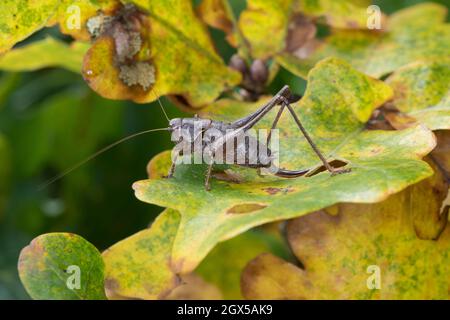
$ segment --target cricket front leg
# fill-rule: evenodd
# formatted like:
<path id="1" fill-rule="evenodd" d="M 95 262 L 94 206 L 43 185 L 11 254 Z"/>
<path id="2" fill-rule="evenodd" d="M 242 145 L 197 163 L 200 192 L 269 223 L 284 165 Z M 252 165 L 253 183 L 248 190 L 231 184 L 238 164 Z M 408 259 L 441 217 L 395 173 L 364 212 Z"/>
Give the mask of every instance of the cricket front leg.
<path id="1" fill-rule="evenodd" d="M 171 166 L 169 170 L 168 175 L 167 174 L 166 178 L 172 178 L 175 172 L 176 167 L 176 163 L 179 155 L 176 155 L 172 160 Z"/>
<path id="2" fill-rule="evenodd" d="M 208 168 L 206 172 L 205 179 L 205 189 L 206 191 L 210 191 L 211 190 L 210 183 L 211 174 L 213 165 L 212 161 L 208 166 Z"/>
<path id="3" fill-rule="evenodd" d="M 351 169 L 341 168 L 335 168 L 329 164 L 327 160 L 313 141 L 306 130 L 303 126 L 292 107 L 288 104 L 286 104 L 286 106 L 290 112 L 299 128 L 314 151 L 318 156 L 327 170 L 333 175 L 349 172 L 351 171 Z"/>

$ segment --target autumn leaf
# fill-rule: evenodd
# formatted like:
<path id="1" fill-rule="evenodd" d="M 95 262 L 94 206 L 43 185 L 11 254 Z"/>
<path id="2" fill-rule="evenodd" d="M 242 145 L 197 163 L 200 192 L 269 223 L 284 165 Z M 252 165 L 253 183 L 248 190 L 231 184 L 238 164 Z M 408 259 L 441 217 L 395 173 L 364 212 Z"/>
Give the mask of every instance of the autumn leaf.
<path id="1" fill-rule="evenodd" d="M 382 33 L 374 31 L 335 31 L 329 36 L 324 39 L 322 44 L 305 59 L 301 59 L 289 53 L 281 54 L 275 58 L 280 65 L 298 76 L 305 77 L 308 71 L 318 61 L 326 57 L 333 56 L 344 59 L 350 63 L 358 70 L 374 77 L 381 77 L 401 67 L 419 60 L 437 60 L 448 57 L 448 53 L 450 49 L 450 29 L 449 24 L 445 23 L 446 8 L 438 4 L 424 3 L 396 12 L 388 18 L 388 32 Z"/>
<path id="2" fill-rule="evenodd" d="M 3 0 L 0 4 L 0 54 L 5 52 L 11 48 L 17 43 L 23 40 L 35 32 L 47 26 L 59 25 L 62 32 L 70 35 L 79 40 L 89 41 L 90 37 L 86 24 L 89 19 L 101 12 L 112 12 L 121 3 L 116 0 L 104 0 L 100 1 L 90 0 L 42 0 L 38 1 L 26 0 Z"/>
<path id="3" fill-rule="evenodd" d="M 162 299 L 168 296 L 173 289 L 181 283 L 180 278 L 172 270 L 170 265 L 171 255 L 171 251 L 178 227 L 180 219 L 179 213 L 173 210 L 166 210 L 155 220 L 150 228 L 141 231 L 117 243 L 108 249 L 103 254 L 103 258 L 105 262 L 105 281 L 106 293 L 109 299 L 137 298 L 142 299 Z"/>
<path id="4" fill-rule="evenodd" d="M 241 14 L 239 18 L 239 27 L 246 40 L 250 45 L 252 56 L 255 58 L 265 59 L 281 53 L 289 47 L 289 32 L 301 33 L 305 33 L 305 26 L 300 24 L 296 26 L 295 21 L 300 16 L 305 16 L 310 18 L 325 17 L 326 23 L 335 28 L 352 29 L 363 29 L 367 28 L 367 4 L 358 3 L 358 1 L 333 1 L 329 0 L 311 1 L 302 1 L 284 0 L 276 1 L 252 0 L 247 2 L 247 7 Z M 270 41 L 267 41 L 267 34 L 270 34 Z M 297 30 L 289 30 L 293 26 Z"/>
<path id="5" fill-rule="evenodd" d="M 446 172 L 448 178 L 450 175 L 450 131 L 446 130 L 439 130 L 434 132 L 436 136 L 437 140 L 437 147 L 432 151 L 431 156 L 433 157 L 434 161 L 438 163 L 440 167 L 441 171 Z"/>
<path id="6" fill-rule="evenodd" d="M 90 300 L 105 299 L 105 295 L 103 289 L 104 285 L 104 264 L 101 255 L 95 247 L 84 239 L 77 235 L 66 233 L 48 233 L 40 236 L 36 238 L 26 247 L 20 253 L 18 269 L 20 278 L 28 293 L 33 299 L 80 300 Z M 78 281 L 75 277 L 79 277 Z"/>
<path id="7" fill-rule="evenodd" d="M 99 37 L 85 57 L 83 68 L 83 76 L 93 90 L 110 99 L 129 99 L 142 103 L 153 101 L 159 96 L 169 94 L 182 96 L 191 106 L 198 107 L 211 102 L 225 90 L 240 82 L 240 74 L 226 66 L 216 52 L 205 27 L 197 17 L 189 1 L 126 1 L 140 6 L 141 11 L 136 11 L 131 7 L 124 7 L 122 13 L 125 18 L 112 24 L 112 29 Z M 128 49 L 120 39 L 124 38 L 133 39 Z M 136 24 L 141 27 L 136 29 Z"/>
<path id="8" fill-rule="evenodd" d="M 48 21 L 53 15 L 60 1 L 56 0 L 44 0 L 40 1 L 22 0 L 3 0 L 0 4 L 0 54 L 8 50 L 18 42 L 26 38 L 33 33 L 45 26 Z"/>
<path id="9" fill-rule="evenodd" d="M 394 89 L 394 98 L 392 102 L 395 107 L 402 112 L 401 114 L 393 113 L 388 113 L 386 117 L 394 127 L 403 127 L 405 124 L 405 116 L 412 119 L 407 119 L 408 124 L 417 121 L 423 123 L 433 130 L 446 129 L 450 129 L 450 59 L 444 59 L 436 61 L 420 61 L 401 68 L 394 72 L 386 81 Z"/>
<path id="10" fill-rule="evenodd" d="M 96 16 L 100 13 L 104 15 L 111 14 L 119 8 L 120 4 L 120 0 L 60 0 L 57 9 L 52 18 L 48 21 L 47 26 L 58 24 L 61 32 L 68 35 L 72 36 L 74 39 L 82 41 L 89 41 L 91 38 L 88 23 L 90 19 Z"/>
<path id="11" fill-rule="evenodd" d="M 435 139 L 431 132 L 422 125 L 402 131 L 370 131 L 364 128 L 373 110 L 390 98 L 392 94 L 391 89 L 382 82 L 366 76 L 354 70 L 345 62 L 335 59 L 323 60 L 310 72 L 308 86 L 303 98 L 293 106 L 310 134 L 325 155 L 330 159 L 338 159 L 345 162 L 353 172 L 336 176 L 323 172 L 307 177 L 292 179 L 284 179 L 265 176 L 260 178 L 253 170 L 231 167 L 225 171 L 226 175 L 212 182 L 212 191 L 205 191 L 203 184 L 205 165 L 179 165 L 173 179 L 162 178 L 168 171 L 158 171 L 170 165 L 170 152 L 163 153 L 152 160 L 148 168 L 152 173 L 150 180 L 135 182 L 134 187 L 137 198 L 145 202 L 178 210 L 181 216 L 180 224 L 173 244 L 171 264 L 175 271 L 185 273 L 191 272 L 216 244 L 263 223 L 297 217 L 339 202 L 377 202 L 432 174 L 428 165 L 419 159 L 435 146 Z M 280 156 L 281 166 L 291 169 L 320 167 L 320 162 L 299 132 L 292 119 L 285 114 L 281 119 Z M 222 100 L 202 112 L 202 116 L 218 120 L 231 121 L 249 114 L 264 102 L 247 103 L 230 100 Z M 269 117 L 259 125 L 269 129 L 273 118 Z M 226 178 L 237 175 L 238 179 Z"/>
<path id="12" fill-rule="evenodd" d="M 261 255 L 248 264 L 242 276 L 242 292 L 247 299 L 449 299 L 450 230 L 447 220 L 449 205 L 442 210 L 441 205 L 448 183 L 440 172 L 436 171 L 435 175 L 397 194 L 391 196 L 383 202 L 374 204 L 339 204 L 337 216 L 332 216 L 322 210 L 288 222 L 287 230 L 289 242 L 294 253 L 304 268 L 300 267 L 269 254 Z"/>
<path id="13" fill-rule="evenodd" d="M 199 14 L 200 19 L 210 26 L 223 31 L 227 35 L 226 38 L 229 43 L 235 47 L 237 46 L 237 42 L 236 37 L 240 37 L 240 35 L 234 33 L 238 32 L 236 25 L 237 23 L 228 0 L 203 0 L 197 8 L 198 16 Z"/>
<path id="14" fill-rule="evenodd" d="M 325 0 L 320 0 L 318 1 L 299 1 L 297 10 L 307 15 L 317 17 L 325 17 L 325 20 L 328 25 L 334 28 L 343 29 L 367 29 L 368 16 L 369 18 L 367 7 L 370 6 L 370 1 Z M 380 22 L 383 24 L 384 16 L 380 11 Z"/>
<path id="15" fill-rule="evenodd" d="M 32 71 L 43 68 L 50 67 L 61 67 L 77 73 L 81 73 L 81 67 L 84 55 L 89 48 L 89 44 L 81 42 L 74 42 L 70 45 L 58 40 L 49 37 L 42 40 L 34 42 L 22 47 L 10 51 L 0 57 L 0 69 L 7 71 Z"/>
<path id="16" fill-rule="evenodd" d="M 221 291 L 214 285 L 205 281 L 203 278 L 194 273 L 192 273 L 181 277 L 180 285 L 173 289 L 165 299 L 168 300 L 222 300 L 223 298 Z"/>
<path id="17" fill-rule="evenodd" d="M 249 44 L 251 52 L 253 57 L 264 59 L 277 52 L 281 51 L 285 46 L 284 42 L 287 32 L 287 27 L 291 11 L 292 0 L 271 1 L 257 0 L 247 1 L 247 8 L 240 14 L 238 25 L 243 35 Z M 270 34 L 271 40 L 267 41 L 267 34 Z"/>
<path id="18" fill-rule="evenodd" d="M 196 273 L 209 283 L 214 284 L 221 290 L 224 299 L 242 299 L 240 288 L 240 276 L 246 264 L 257 255 L 263 252 L 270 252 L 288 257 L 282 238 L 261 230 L 252 230 L 224 242 L 219 243 L 208 255 L 202 262 L 196 270 Z"/>

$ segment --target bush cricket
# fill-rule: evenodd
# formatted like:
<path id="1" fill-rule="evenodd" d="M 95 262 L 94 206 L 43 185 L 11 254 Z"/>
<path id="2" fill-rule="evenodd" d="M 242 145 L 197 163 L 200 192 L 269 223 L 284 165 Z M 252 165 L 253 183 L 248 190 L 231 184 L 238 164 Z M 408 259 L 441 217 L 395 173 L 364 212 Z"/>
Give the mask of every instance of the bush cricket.
<path id="1" fill-rule="evenodd" d="M 169 122 L 169 127 L 142 131 L 126 137 L 100 150 L 86 159 L 65 171 L 61 174 L 45 183 L 44 187 L 58 180 L 72 171 L 101 154 L 123 142 L 143 134 L 158 131 L 167 131 L 172 132 L 172 139 L 176 144 L 174 149 L 180 150 L 190 150 L 191 156 L 197 152 L 207 155 L 206 163 L 208 164 L 204 184 L 206 190 L 210 191 L 210 180 L 213 166 L 216 162 L 219 154 L 231 150 L 226 150 L 226 143 L 245 133 L 252 128 L 270 111 L 276 107 L 280 107 L 272 124 L 271 130 L 276 128 L 278 122 L 284 110 L 287 109 L 293 118 L 302 134 L 323 164 L 326 170 L 333 175 L 347 172 L 351 169 L 341 168 L 335 168 L 329 163 L 306 131 L 294 110 L 290 104 L 292 96 L 289 86 L 286 85 L 270 100 L 250 115 L 230 123 L 197 117 L 191 118 L 181 118 L 169 119 L 159 99 L 157 99 L 164 114 Z M 272 131 L 270 131 L 264 143 L 251 136 L 239 141 L 233 145 L 233 163 L 241 166 L 259 169 L 273 166 L 270 148 L 268 148 Z M 302 176 L 312 169 L 288 170 L 276 167 L 275 175 L 280 177 L 291 178 Z M 172 156 L 172 164 L 166 178 L 172 178 L 176 168 L 177 157 L 184 154 L 180 152 Z M 212 129 L 222 134 L 216 139 L 207 133 Z M 238 153 L 245 153 L 243 162 L 236 161 Z M 256 150 L 267 149 L 267 154 L 261 155 Z M 195 143 L 200 143 L 201 148 L 195 151 Z M 253 163 L 248 159 L 253 158 Z M 251 144 L 255 148 L 250 148 Z"/>

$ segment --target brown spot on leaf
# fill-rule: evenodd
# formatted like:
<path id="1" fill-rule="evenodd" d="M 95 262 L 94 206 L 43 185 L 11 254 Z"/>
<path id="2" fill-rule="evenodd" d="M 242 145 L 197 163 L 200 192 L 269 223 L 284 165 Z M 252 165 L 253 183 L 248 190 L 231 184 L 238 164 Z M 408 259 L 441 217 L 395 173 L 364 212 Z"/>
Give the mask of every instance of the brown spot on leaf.
<path id="1" fill-rule="evenodd" d="M 230 170 L 224 170 L 226 171 L 218 172 L 214 172 L 212 176 L 218 180 L 235 183 L 241 183 L 243 180 L 242 176 Z"/>
<path id="2" fill-rule="evenodd" d="M 294 189 L 289 187 L 287 188 L 281 188 L 269 187 L 261 189 L 271 195 L 275 195 L 279 193 L 281 193 L 286 194 L 294 191 Z"/>
<path id="3" fill-rule="evenodd" d="M 351 29 L 355 29 L 359 28 L 359 26 L 358 22 L 353 20 L 350 20 L 346 22 L 346 25 Z"/>
<path id="4" fill-rule="evenodd" d="M 267 205 L 255 203 L 245 203 L 247 204 L 242 204 L 236 205 L 230 208 L 225 212 L 228 214 L 242 214 L 249 213 L 261 210 L 267 207 Z"/>
<path id="5" fill-rule="evenodd" d="M 417 121 L 416 119 L 403 113 L 399 112 L 385 112 L 384 116 L 389 123 L 393 127 L 398 130 L 402 130 L 411 127 L 416 126 L 418 122 Z"/>
<path id="6" fill-rule="evenodd" d="M 310 41 L 314 39 L 317 31 L 315 24 L 308 18 L 301 14 L 295 14 L 291 20 L 288 27 L 288 34 L 286 40 L 286 51 L 294 53 L 298 50 L 306 45 Z"/>

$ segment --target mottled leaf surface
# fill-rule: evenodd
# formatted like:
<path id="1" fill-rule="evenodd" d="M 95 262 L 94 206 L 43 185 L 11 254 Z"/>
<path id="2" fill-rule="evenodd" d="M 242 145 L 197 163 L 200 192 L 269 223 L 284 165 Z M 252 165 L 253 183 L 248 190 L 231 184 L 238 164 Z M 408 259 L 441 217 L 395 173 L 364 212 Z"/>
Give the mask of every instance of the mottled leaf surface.
<path id="1" fill-rule="evenodd" d="M 447 222 L 448 205 L 443 212 L 439 210 L 443 194 L 441 186 L 445 181 L 438 172 L 435 176 L 390 197 L 381 203 L 371 204 L 339 204 L 337 216 L 332 216 L 322 210 L 291 221 L 288 225 L 288 239 L 294 253 L 305 269 L 268 254 L 261 255 L 248 264 L 242 276 L 242 290 L 245 297 L 251 299 L 449 299 L 450 229 Z"/>
<path id="2" fill-rule="evenodd" d="M 177 275 L 173 272 L 170 265 L 173 242 L 177 231 L 180 219 L 179 214 L 173 210 L 167 210 L 160 215 L 153 223 L 150 228 L 141 231 L 119 242 L 108 249 L 103 254 L 103 258 L 105 262 L 105 280 L 106 292 L 109 299 L 137 298 L 142 299 L 161 299 L 166 297 L 171 291 L 175 287 L 180 284 L 180 280 Z"/>
<path id="3" fill-rule="evenodd" d="M 97 16 L 100 12 L 106 14 L 111 13 L 120 6 L 120 0 L 60 0 L 56 11 L 52 19 L 48 22 L 47 26 L 58 24 L 61 32 L 65 34 L 69 35 L 78 40 L 86 41 L 90 40 L 91 36 L 88 30 L 87 23 L 90 18 Z"/>
<path id="4" fill-rule="evenodd" d="M 322 44 L 306 59 L 301 59 L 287 53 L 278 56 L 277 61 L 285 68 L 299 76 L 305 77 L 308 71 L 318 61 L 326 57 L 333 56 L 342 58 L 349 62 L 358 70 L 375 77 L 380 77 L 418 60 L 437 60 L 448 57 L 450 49 L 450 26 L 445 21 L 446 8 L 436 4 L 424 3 L 397 12 L 388 18 L 389 28 L 388 32 L 366 31 L 335 31 L 329 36 L 324 39 Z"/>
<path id="5" fill-rule="evenodd" d="M 282 0 L 277 1 L 255 0 L 247 1 L 247 8 L 240 14 L 238 26 L 250 47 L 253 58 L 267 58 L 280 53 L 287 47 L 286 42 L 288 32 L 292 19 L 295 15 L 304 15 L 313 18 L 324 17 L 326 23 L 332 27 L 344 29 L 365 29 L 368 16 L 366 12 L 367 5 L 364 6 L 356 1 L 327 0 L 311 1 L 304 1 Z M 270 34 L 270 41 L 266 38 Z"/>
<path id="6" fill-rule="evenodd" d="M 334 28 L 345 29 L 366 29 L 368 18 L 367 8 L 371 3 L 368 1 L 362 1 L 330 0 L 309 0 L 305 1 L 298 1 L 298 10 L 307 15 L 318 17 L 324 17 L 327 24 Z M 380 19 L 383 21 L 384 17 L 381 12 Z"/>
<path id="7" fill-rule="evenodd" d="M 247 8 L 241 14 L 239 18 L 238 24 L 241 31 L 246 40 L 249 44 L 252 56 L 256 58 L 266 58 L 271 56 L 271 55 L 284 49 L 285 43 L 284 41 L 287 34 L 287 27 L 291 12 L 292 0 L 268 1 L 258 0 L 247 1 Z M 270 34 L 271 41 L 267 41 L 267 36 Z"/>
<path id="8" fill-rule="evenodd" d="M 30 244 L 21 251 L 18 266 L 20 278 L 28 293 L 33 299 L 52 300 L 90 300 L 105 299 L 104 288 L 104 264 L 101 255 L 95 247 L 81 237 L 77 235 L 66 233 L 48 233 L 40 236 L 34 239 Z M 74 283 L 72 279 L 76 274 L 71 267 L 78 267 L 80 272 L 80 288 L 71 287 Z"/>
<path id="9" fill-rule="evenodd" d="M 30 0 L 3 0 L 0 4 L 0 54 L 8 50 L 18 42 L 24 39 L 36 31 L 44 27 L 49 19 L 54 15 L 55 11 L 58 6 L 60 1 L 56 0 L 42 0 L 38 1 Z"/>
<path id="10" fill-rule="evenodd" d="M 134 183 L 135 195 L 143 201 L 178 210 L 182 216 L 172 251 L 172 263 L 174 270 L 185 273 L 193 270 L 212 248 L 219 242 L 230 238 L 252 227 L 272 221 L 297 217 L 339 202 L 377 202 L 432 174 L 430 167 L 419 159 L 435 146 L 434 136 L 425 126 L 418 126 L 401 131 L 367 131 L 364 124 L 370 118 L 372 111 L 391 97 L 391 89 L 382 82 L 366 76 L 354 70 L 345 62 L 335 59 L 326 59 L 318 64 L 309 74 L 308 87 L 302 100 L 293 106 L 307 129 L 322 151 L 330 159 L 344 160 L 352 170 L 350 173 L 332 176 L 326 171 L 311 176 L 294 179 L 275 178 L 270 176 L 259 177 L 255 171 L 232 167 L 227 170 L 230 176 L 238 176 L 238 182 L 225 178 L 213 179 L 211 192 L 206 192 L 203 185 L 205 165 L 179 165 L 173 179 L 162 178 L 168 171 L 158 171 L 169 166 L 170 153 L 164 153 L 153 159 L 149 166 L 152 179 Z M 291 169 L 320 167 L 320 162 L 302 137 L 291 118 L 285 113 L 280 120 L 280 165 Z M 201 114 L 212 119 L 229 121 L 237 119 L 255 110 L 262 102 L 252 104 L 223 99 Z M 260 122 L 261 127 L 270 128 L 273 115 Z M 234 210 L 248 206 L 253 210 Z"/>
<path id="11" fill-rule="evenodd" d="M 260 230 L 252 230 L 234 238 L 218 244 L 208 255 L 195 271 L 200 275 L 208 282 L 214 284 L 221 289 L 224 299 L 242 299 L 240 288 L 240 281 L 241 273 L 247 263 L 257 255 L 264 252 L 270 252 L 287 256 L 283 241 L 280 237 Z"/>
<path id="12" fill-rule="evenodd" d="M 450 129 L 450 58 L 436 61 L 420 61 L 399 69 L 390 76 L 386 81 L 394 89 L 394 96 L 393 103 L 395 107 L 403 113 L 425 124 L 432 130 L 446 129 Z M 401 124 L 401 115 L 388 118 L 394 126 Z"/>
<path id="13" fill-rule="evenodd" d="M 119 76 L 120 71 L 117 65 L 117 48 L 112 38 L 107 36 L 99 38 L 89 51 L 84 61 L 83 74 L 86 80 L 92 88 L 102 96 L 113 99 L 129 99 L 142 103 L 153 101 L 159 96 L 169 94 L 183 96 L 191 106 L 202 106 L 211 102 L 216 98 L 226 89 L 240 82 L 240 74 L 226 66 L 215 50 L 206 28 L 196 15 L 189 1 L 123 1 L 133 3 L 140 7 L 149 18 L 141 17 L 145 28 L 141 29 L 142 46 L 134 59 L 141 62 L 143 55 L 153 71 L 146 74 L 144 69 L 138 69 L 137 73 L 154 79 L 148 89 L 125 82 Z"/>
<path id="14" fill-rule="evenodd" d="M 7 51 L 17 43 L 23 40 L 35 32 L 46 26 L 59 25 L 61 32 L 73 36 L 75 39 L 87 41 L 90 39 L 86 24 L 88 19 L 98 14 L 98 12 L 111 12 L 119 6 L 120 2 L 116 0 L 41 0 L 37 1 L 33 0 L 5 0 L 0 3 L 0 53 Z"/>

